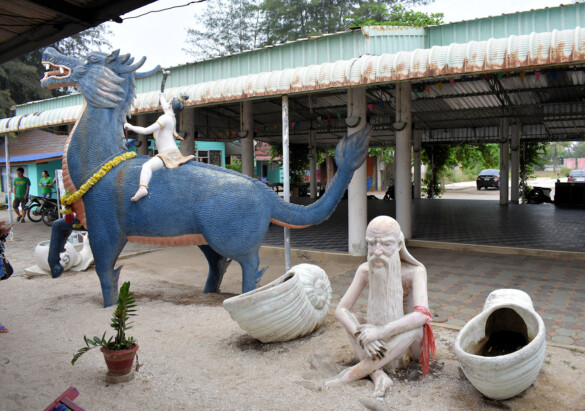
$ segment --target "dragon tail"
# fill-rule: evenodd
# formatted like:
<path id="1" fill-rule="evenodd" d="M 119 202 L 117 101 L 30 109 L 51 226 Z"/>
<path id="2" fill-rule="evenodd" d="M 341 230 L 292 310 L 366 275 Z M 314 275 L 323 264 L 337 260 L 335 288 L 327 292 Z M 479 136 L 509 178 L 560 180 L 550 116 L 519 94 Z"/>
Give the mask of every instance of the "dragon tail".
<path id="1" fill-rule="evenodd" d="M 335 159 L 338 169 L 329 187 L 323 196 L 317 201 L 309 206 L 297 205 L 278 200 L 273 208 L 271 221 L 278 225 L 293 228 L 303 228 L 320 223 L 328 219 L 335 209 L 343 195 L 353 175 L 354 171 L 362 165 L 366 158 L 369 137 L 373 129 L 369 125 L 356 132 L 343 138 L 338 144 L 335 151 Z"/>

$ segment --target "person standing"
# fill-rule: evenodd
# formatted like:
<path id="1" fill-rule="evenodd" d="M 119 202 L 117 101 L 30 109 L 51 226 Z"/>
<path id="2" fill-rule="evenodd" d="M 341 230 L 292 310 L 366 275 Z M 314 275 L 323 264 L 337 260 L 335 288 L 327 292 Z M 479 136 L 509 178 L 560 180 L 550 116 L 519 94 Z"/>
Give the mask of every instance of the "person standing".
<path id="1" fill-rule="evenodd" d="M 39 185 L 41 188 L 42 196 L 45 198 L 51 198 L 53 190 L 52 190 L 54 186 L 53 181 L 54 180 L 49 177 L 49 175 L 48 171 L 44 170 L 43 172 L 42 170 L 42 177 L 39 181 Z"/>
<path id="2" fill-rule="evenodd" d="M 13 193 L 14 193 L 13 208 L 17 216 L 17 220 L 23 223 L 25 222 L 26 208 L 26 204 L 28 200 L 28 197 L 31 184 L 29 179 L 26 177 L 24 177 L 24 170 L 21 166 L 17 170 L 17 178 L 15 178 L 13 184 L 14 184 Z M 22 216 L 19 210 L 19 205 L 22 205 Z"/>

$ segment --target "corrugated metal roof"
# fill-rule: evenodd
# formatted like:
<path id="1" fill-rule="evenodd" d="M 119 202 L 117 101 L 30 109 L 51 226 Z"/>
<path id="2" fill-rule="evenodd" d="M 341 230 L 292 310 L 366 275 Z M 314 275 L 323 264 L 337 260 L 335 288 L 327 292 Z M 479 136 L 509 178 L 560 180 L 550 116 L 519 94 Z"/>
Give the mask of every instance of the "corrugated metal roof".
<path id="1" fill-rule="evenodd" d="M 32 154 L 16 155 L 10 155 L 10 163 L 31 162 L 35 162 L 39 160 L 58 159 L 62 158 L 63 152 L 41 153 Z M 0 157 L 0 164 L 5 164 L 5 157 Z"/>
<path id="2" fill-rule="evenodd" d="M 501 38 L 528 34 L 534 32 L 549 32 L 555 30 L 565 30 L 583 26 L 585 22 L 585 3 L 581 3 L 562 5 L 555 7 L 533 10 L 483 18 L 428 27 L 426 48 L 437 45 L 442 46 L 454 43 L 466 43 L 472 41 L 485 41 L 491 38 Z"/>
<path id="3" fill-rule="evenodd" d="M 69 107 L 34 113 L 12 117 L 10 118 L 0 119 L 0 133 L 15 132 L 26 130 L 62 124 L 74 123 L 81 114 L 83 106 L 81 104 L 77 106 Z"/>
<path id="4" fill-rule="evenodd" d="M 581 63 L 585 61 L 585 29 L 577 28 L 573 30 L 557 31 L 476 42 L 446 46 L 375 56 L 368 55 L 353 59 L 283 70 L 261 73 L 167 89 L 169 95 L 174 96 L 184 93 L 190 97 L 186 105 L 199 105 L 254 98 L 304 93 L 342 87 L 344 88 L 407 80 L 416 80 L 439 77 L 552 66 L 560 64 Z M 151 111 L 158 108 L 158 92 L 151 92 L 138 95 L 135 106 L 137 112 Z"/>

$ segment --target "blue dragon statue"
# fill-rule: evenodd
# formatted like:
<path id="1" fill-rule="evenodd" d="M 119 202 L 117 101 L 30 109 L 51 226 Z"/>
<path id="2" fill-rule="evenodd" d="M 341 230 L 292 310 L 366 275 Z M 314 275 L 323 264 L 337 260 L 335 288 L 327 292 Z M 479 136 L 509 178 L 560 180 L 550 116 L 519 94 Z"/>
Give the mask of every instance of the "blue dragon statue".
<path id="1" fill-rule="evenodd" d="M 91 178 L 107 164 L 127 152 L 123 138 L 123 125 L 135 98 L 135 80 L 157 73 L 159 67 L 147 73 L 136 72 L 144 63 L 145 57 L 137 62 L 127 54 L 91 52 L 84 60 L 63 55 L 51 47 L 43 52 L 43 63 L 47 70 L 41 82 L 44 87 L 76 86 L 84 96 L 84 109 L 71 132 L 63 156 L 63 175 L 66 190 L 74 194 L 90 180 L 95 184 L 71 206 L 78 219 L 87 230 L 106 307 L 116 303 L 121 267 L 114 268 L 117 259 L 127 241 L 147 242 L 152 244 L 181 245 L 192 244 L 200 247 L 210 265 L 204 293 L 218 292 L 228 261 L 235 260 L 240 264 L 242 271 L 242 293 L 254 290 L 264 271 L 259 269 L 259 250 L 270 223 L 296 228 L 317 224 L 329 218 L 343 194 L 355 171 L 366 159 L 370 126 L 342 139 L 337 146 L 335 156 L 338 170 L 326 194 L 308 207 L 284 202 L 276 193 L 260 181 L 230 170 L 193 161 L 172 169 L 163 168 L 152 175 L 148 197 L 136 202 L 130 201 L 138 182 L 142 164 L 148 160 L 147 156 L 137 156 L 114 166 L 96 181 Z M 63 270 L 59 262 L 59 252 L 64 250 L 65 241 L 74 228 L 72 223 L 62 218 L 54 223 L 48 260 L 53 278 L 59 277 Z"/>

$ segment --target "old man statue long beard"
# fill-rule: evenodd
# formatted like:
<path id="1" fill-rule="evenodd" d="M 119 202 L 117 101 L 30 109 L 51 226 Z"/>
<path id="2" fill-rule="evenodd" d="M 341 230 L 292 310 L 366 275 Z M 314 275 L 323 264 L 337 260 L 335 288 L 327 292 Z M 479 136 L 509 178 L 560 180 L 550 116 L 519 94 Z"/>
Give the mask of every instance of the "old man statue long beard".
<path id="1" fill-rule="evenodd" d="M 354 349 L 360 360 L 355 366 L 346 369 L 337 376 L 324 381 L 324 388 L 370 376 L 374 383 L 374 396 L 383 396 L 392 383 L 391 379 L 382 368 L 388 365 L 392 368 L 396 367 L 405 355 L 410 354 L 415 358 L 420 358 L 424 375 L 429 369 L 430 356 L 434 355 L 434 341 L 429 324 L 431 318 L 428 307 L 425 267 L 411 256 L 405 248 L 404 239 L 397 222 L 390 217 L 380 216 L 371 221 L 366 232 L 366 240 L 368 244 L 368 261 L 359 267 L 352 283 L 336 309 L 335 317 L 345 328 Z M 369 283 L 367 319 L 351 311 L 360 295 Z"/>

